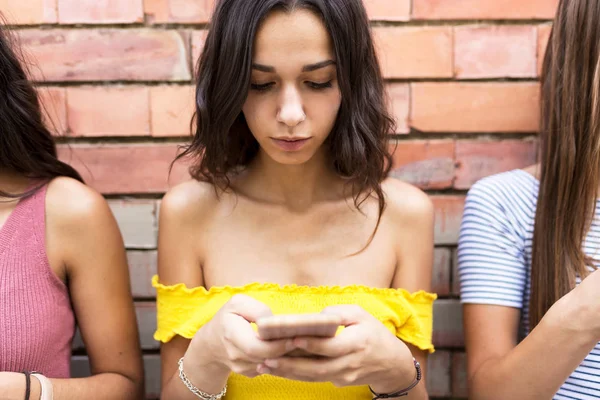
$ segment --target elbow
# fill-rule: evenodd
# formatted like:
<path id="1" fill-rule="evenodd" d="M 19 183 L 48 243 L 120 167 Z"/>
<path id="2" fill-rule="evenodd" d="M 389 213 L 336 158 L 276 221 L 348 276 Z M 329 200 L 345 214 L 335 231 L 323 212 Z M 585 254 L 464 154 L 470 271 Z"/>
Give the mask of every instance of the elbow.
<path id="1" fill-rule="evenodd" d="M 127 389 L 128 396 L 122 398 L 132 400 L 143 400 L 146 398 L 145 381 L 143 366 L 140 370 L 134 372 L 128 373 L 120 373 L 119 375 L 125 379 L 127 383 L 128 391 Z"/>

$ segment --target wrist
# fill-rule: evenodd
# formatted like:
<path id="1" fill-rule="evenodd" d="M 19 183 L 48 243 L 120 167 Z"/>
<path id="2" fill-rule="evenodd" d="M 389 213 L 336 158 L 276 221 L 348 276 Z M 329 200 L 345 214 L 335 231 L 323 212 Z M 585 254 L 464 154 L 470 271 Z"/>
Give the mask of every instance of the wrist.
<path id="1" fill-rule="evenodd" d="M 209 338 L 201 334 L 195 336 L 184 356 L 183 367 L 185 373 L 191 382 L 197 387 L 206 392 L 213 393 L 219 393 L 226 382 L 231 372 L 229 368 L 212 350 L 214 347 L 209 342 Z"/>
<path id="2" fill-rule="evenodd" d="M 0 372 L 0 392 L 2 395 L 2 399 L 8 399 L 23 400 L 26 390 L 26 382 L 24 373 L 8 372 Z M 30 395 L 30 400 L 39 400 L 41 396 L 41 387 L 39 382 L 35 378 L 31 378 Z"/>
<path id="3" fill-rule="evenodd" d="M 405 390 L 411 386 L 415 382 L 417 378 L 417 374 L 413 363 L 412 375 L 399 375 L 399 374 L 395 377 L 391 377 L 384 381 L 378 383 L 374 383 L 370 385 L 371 390 L 377 394 L 387 394 L 399 392 Z"/>
<path id="4" fill-rule="evenodd" d="M 591 344 L 596 344 L 600 338 L 600 333 L 596 328 L 595 324 L 588 323 L 598 318 L 593 315 L 593 311 L 591 305 L 586 303 L 582 303 L 572 291 L 557 301 L 547 312 L 540 322 L 540 327 L 544 327 L 554 332 L 564 332 L 566 339 L 572 342 L 577 342 L 582 345 Z"/>
<path id="5" fill-rule="evenodd" d="M 225 357 L 220 356 L 212 339 L 213 335 L 206 329 L 209 326 L 205 326 L 199 330 L 193 339 L 185 354 L 185 365 L 189 365 L 194 368 L 207 369 L 216 372 L 229 373 L 230 369 L 224 361 Z"/>
<path id="6" fill-rule="evenodd" d="M 40 400 L 41 398 L 41 384 L 39 380 L 32 376 L 31 379 L 31 383 L 30 400 Z"/>
<path id="7" fill-rule="evenodd" d="M 370 387 L 374 392 L 382 394 L 398 392 L 407 388 L 413 383 L 417 377 L 417 370 L 415 366 L 415 360 L 407 347 L 406 349 L 408 354 L 403 354 L 403 356 L 395 358 L 387 369 L 389 372 L 376 381 L 371 383 Z"/>

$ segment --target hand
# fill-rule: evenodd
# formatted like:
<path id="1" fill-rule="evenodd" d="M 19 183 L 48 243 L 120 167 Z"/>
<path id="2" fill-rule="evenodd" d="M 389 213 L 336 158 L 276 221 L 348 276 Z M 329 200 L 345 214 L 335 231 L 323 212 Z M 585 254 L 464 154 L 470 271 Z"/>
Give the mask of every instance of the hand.
<path id="1" fill-rule="evenodd" d="M 596 342 L 600 341 L 600 298 L 598 289 L 600 286 L 600 270 L 596 270 L 588 276 L 576 287 L 556 302 L 550 309 L 547 314 L 548 317 L 554 320 L 563 327 L 573 329 L 578 333 L 585 332 L 589 333 L 590 339 Z"/>
<path id="2" fill-rule="evenodd" d="M 344 330 L 334 338 L 320 338 L 310 337 L 293 339 L 295 347 L 305 350 L 321 358 L 284 357 L 267 359 L 264 364 L 259 366 L 260 372 L 295 380 L 314 382 L 331 382 L 337 386 L 371 385 L 376 391 L 389 392 L 401 390 L 412 382 L 415 376 L 415 371 L 412 354 L 406 345 L 392 334 L 384 325 L 359 306 L 349 305 L 328 307 L 322 312 L 336 314 L 342 317 Z"/>
<path id="3" fill-rule="evenodd" d="M 186 362 L 200 366 L 204 366 L 208 363 L 220 369 L 250 377 L 254 377 L 260 374 L 257 367 L 267 359 L 280 357 L 294 349 L 293 341 L 289 339 L 266 341 L 260 339 L 250 324 L 260 318 L 273 315 L 269 307 L 251 297 L 244 295 L 234 295 L 217 313 L 212 320 L 199 330 L 190 344 L 189 356 L 186 354 Z"/>

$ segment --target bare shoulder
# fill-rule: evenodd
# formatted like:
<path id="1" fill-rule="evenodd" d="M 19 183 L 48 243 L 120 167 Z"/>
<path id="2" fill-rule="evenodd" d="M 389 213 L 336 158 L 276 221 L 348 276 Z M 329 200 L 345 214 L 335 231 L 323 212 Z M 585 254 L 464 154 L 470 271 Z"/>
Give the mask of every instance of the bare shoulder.
<path id="1" fill-rule="evenodd" d="M 162 200 L 160 208 L 160 215 L 161 221 L 166 221 L 184 223 L 196 223 L 207 218 L 218 204 L 219 199 L 213 185 L 209 183 L 193 180 L 189 180 L 171 188 L 165 195 Z"/>
<path id="2" fill-rule="evenodd" d="M 101 194 L 88 186 L 72 178 L 66 177 L 57 177 L 49 183 L 46 196 L 46 207 L 48 219 L 62 227 L 71 226 L 69 227 L 87 226 L 91 223 L 113 218 L 106 201 Z"/>
<path id="3" fill-rule="evenodd" d="M 384 192 L 386 200 L 386 211 L 391 219 L 404 224 L 409 223 L 420 223 L 418 222 L 428 223 L 433 217 L 434 209 L 433 204 L 428 195 L 418 188 L 405 182 L 392 178 L 387 178 L 382 184 L 382 188 Z"/>
<path id="4" fill-rule="evenodd" d="M 219 198 L 212 184 L 191 180 L 180 184 L 170 189 L 163 198 L 160 209 L 158 236 L 158 273 L 161 283 L 166 284 L 184 283 L 189 287 L 195 287 L 204 285 L 202 267 L 205 254 L 205 242 L 203 238 L 209 228 L 210 221 L 219 203 Z"/>
<path id="5" fill-rule="evenodd" d="M 540 179 L 541 173 L 541 166 L 540 164 L 536 164 L 522 169 L 524 171 L 535 177 L 536 179 Z"/>

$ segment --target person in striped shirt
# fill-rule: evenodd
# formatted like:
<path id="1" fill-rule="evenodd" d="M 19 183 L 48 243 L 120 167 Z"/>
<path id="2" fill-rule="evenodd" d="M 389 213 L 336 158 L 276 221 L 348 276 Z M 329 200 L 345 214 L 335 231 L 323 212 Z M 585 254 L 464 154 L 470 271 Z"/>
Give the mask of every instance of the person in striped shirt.
<path id="1" fill-rule="evenodd" d="M 600 258 L 599 184 L 600 180 L 600 2 L 596 0 L 560 0 L 543 66 L 541 101 L 540 164 L 526 169 L 507 172 L 483 179 L 474 185 L 467 196 L 459 242 L 458 256 L 468 364 L 469 394 L 471 399 L 599 399 L 600 393 L 600 272 L 595 272 Z"/>

